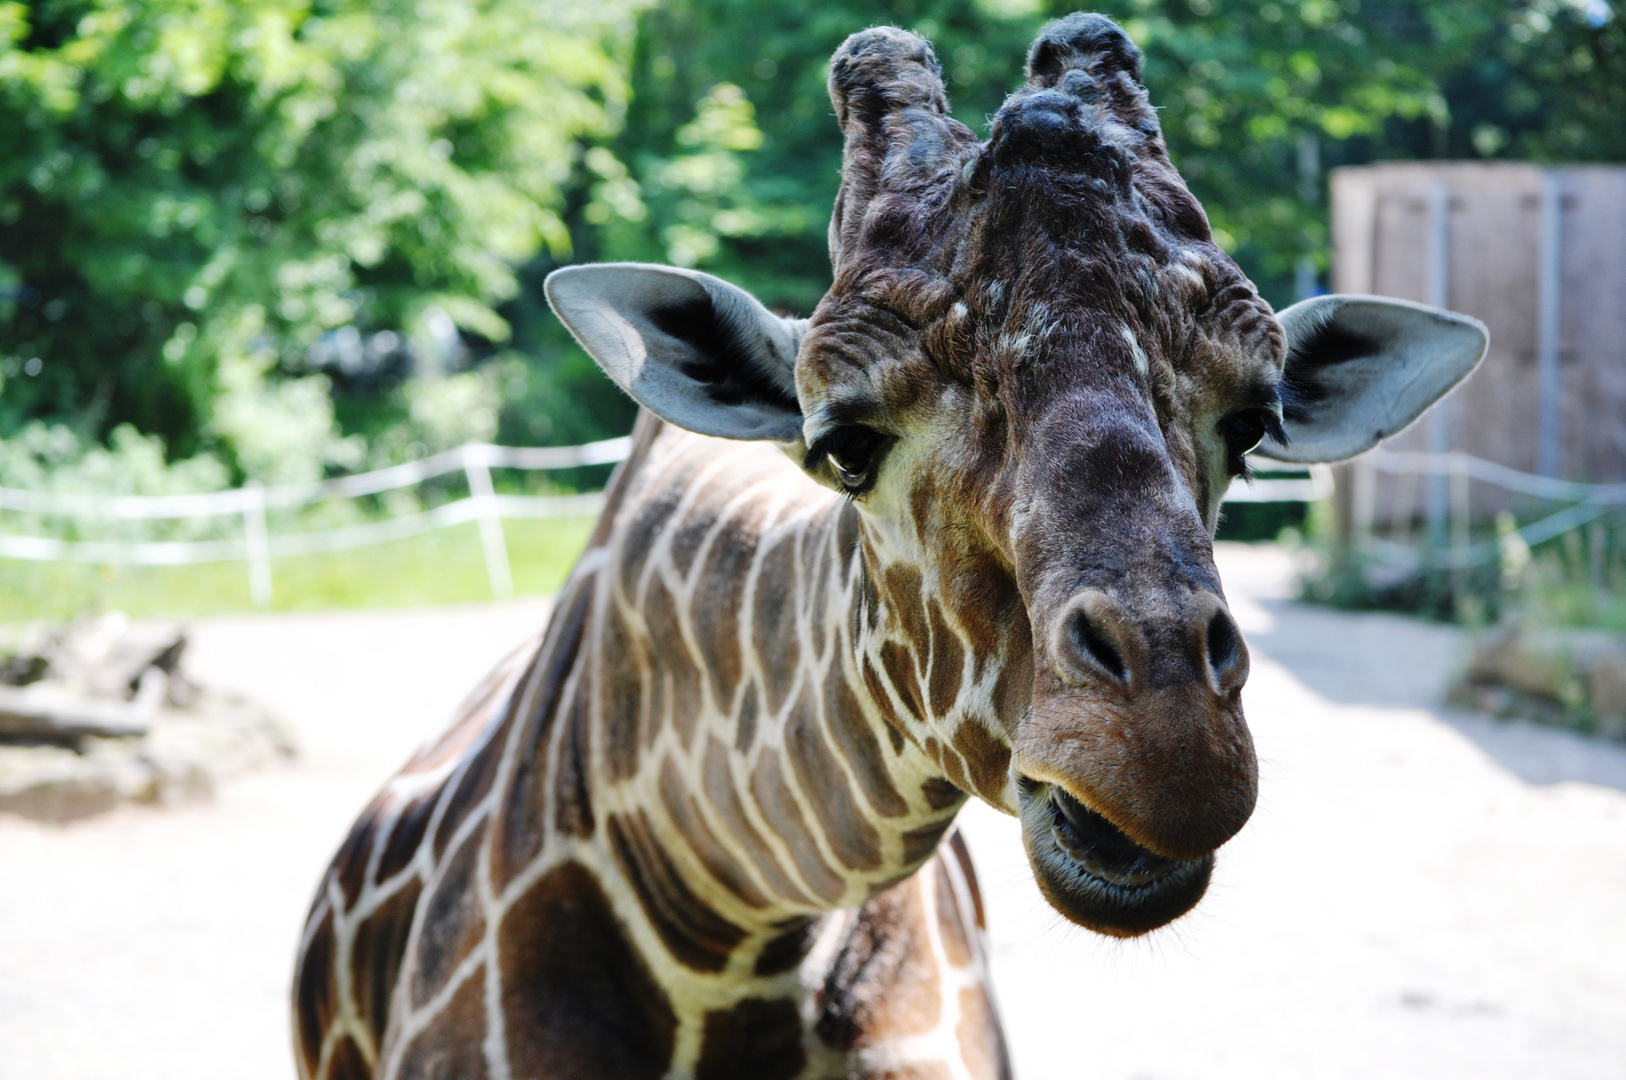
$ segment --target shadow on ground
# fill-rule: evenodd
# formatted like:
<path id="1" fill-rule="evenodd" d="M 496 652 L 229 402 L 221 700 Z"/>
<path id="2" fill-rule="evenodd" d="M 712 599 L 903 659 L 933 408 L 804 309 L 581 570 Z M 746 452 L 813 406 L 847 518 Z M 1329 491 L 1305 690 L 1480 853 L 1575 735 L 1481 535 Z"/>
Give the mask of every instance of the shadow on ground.
<path id="1" fill-rule="evenodd" d="M 1353 613 L 1298 603 L 1286 594 L 1286 579 L 1277 571 L 1273 579 L 1245 552 L 1222 553 L 1226 580 L 1251 650 L 1280 664 L 1311 691 L 1339 704 L 1424 708 L 1476 745 L 1490 760 L 1528 784 L 1579 782 L 1626 790 L 1626 745 L 1517 720 L 1500 720 L 1446 706 L 1445 690 L 1464 668 L 1470 646 L 1469 634 L 1456 627 L 1385 613 Z"/>

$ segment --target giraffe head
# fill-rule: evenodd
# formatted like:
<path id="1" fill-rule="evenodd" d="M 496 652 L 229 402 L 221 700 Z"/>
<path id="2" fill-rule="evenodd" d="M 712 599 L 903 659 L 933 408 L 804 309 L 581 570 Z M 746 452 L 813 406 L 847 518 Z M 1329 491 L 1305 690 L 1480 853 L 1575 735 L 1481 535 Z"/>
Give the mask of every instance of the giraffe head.
<path id="1" fill-rule="evenodd" d="M 625 264 L 561 269 L 548 283 L 554 307 L 616 381 L 659 416 L 702 434 L 777 441 L 815 481 L 839 491 L 857 507 L 868 590 L 853 633 L 866 681 L 906 736 L 933 756 L 956 785 L 1022 817 L 1030 862 L 1047 897 L 1065 917 L 1111 935 L 1141 934 L 1189 910 L 1205 890 L 1215 850 L 1239 830 L 1256 804 L 1257 762 L 1240 701 L 1249 655 L 1225 602 L 1210 543 L 1223 496 L 1253 450 L 1294 462 L 1345 459 L 1402 428 L 1472 369 L 1486 345 L 1480 324 L 1448 313 L 1376 298 L 1322 297 L 1275 314 L 1213 239 L 1204 213 L 1170 162 L 1141 77 L 1141 54 L 1119 28 L 1101 16 L 1075 15 L 1047 26 L 1029 52 L 1026 82 L 995 115 L 986 142 L 952 119 L 931 47 L 913 34 L 883 27 L 852 35 L 833 57 L 829 90 L 845 140 L 843 176 L 829 232 L 834 281 L 809 322 L 780 320 L 735 287 L 698 272 Z"/>

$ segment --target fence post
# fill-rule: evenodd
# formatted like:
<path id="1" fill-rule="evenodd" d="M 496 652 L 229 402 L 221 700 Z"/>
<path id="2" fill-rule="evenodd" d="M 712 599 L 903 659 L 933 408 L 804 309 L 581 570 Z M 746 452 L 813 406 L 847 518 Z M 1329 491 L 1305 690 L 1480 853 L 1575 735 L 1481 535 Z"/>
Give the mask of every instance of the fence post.
<path id="1" fill-rule="evenodd" d="M 1468 564 L 1467 557 L 1470 538 L 1470 489 L 1469 456 L 1462 452 L 1452 452 L 1449 459 L 1450 509 L 1450 535 L 1453 594 L 1459 604 L 1466 593 Z"/>
<path id="2" fill-rule="evenodd" d="M 1329 466 L 1323 465 L 1311 466 L 1311 484 L 1318 498 L 1330 499 L 1332 542 L 1332 558 L 1341 566 L 1354 548 L 1354 474 L 1350 463 L 1345 462 Z"/>
<path id="3" fill-rule="evenodd" d="M 242 510 L 244 519 L 245 551 L 248 565 L 251 602 L 257 607 L 267 607 L 272 601 L 272 580 L 264 489 L 258 480 L 251 480 L 242 488 Z"/>
<path id="4" fill-rule="evenodd" d="M 1444 179 L 1436 177 L 1432 182 L 1427 203 L 1429 236 L 1426 290 L 1428 304 L 1442 309 L 1450 307 L 1451 233 L 1450 223 L 1451 201 L 1450 192 Z M 1430 472 L 1426 478 L 1425 514 L 1428 546 L 1436 557 L 1447 541 L 1449 509 L 1449 477 Z M 1428 450 L 1438 458 L 1451 450 L 1451 399 L 1447 397 L 1434 404 L 1427 417 Z"/>
<path id="5" fill-rule="evenodd" d="M 1540 243 L 1538 255 L 1538 315 L 1537 338 L 1538 404 L 1538 474 L 1558 478 L 1562 473 L 1560 417 L 1562 378 L 1560 370 L 1562 275 L 1563 198 L 1562 175 L 1552 168 L 1542 171 L 1542 187 L 1540 199 Z"/>
<path id="6" fill-rule="evenodd" d="M 1358 551 L 1367 552 L 1371 550 L 1375 515 L 1376 476 L 1370 460 L 1363 455 L 1352 462 L 1350 468 L 1353 478 L 1352 505 L 1351 509 L 1353 542 Z"/>
<path id="7" fill-rule="evenodd" d="M 480 444 L 467 444 L 462 449 L 464 467 L 471 496 L 475 502 L 475 512 L 480 531 L 484 558 L 491 590 L 494 598 L 506 598 L 513 594 L 511 571 L 507 550 L 484 446 Z"/>

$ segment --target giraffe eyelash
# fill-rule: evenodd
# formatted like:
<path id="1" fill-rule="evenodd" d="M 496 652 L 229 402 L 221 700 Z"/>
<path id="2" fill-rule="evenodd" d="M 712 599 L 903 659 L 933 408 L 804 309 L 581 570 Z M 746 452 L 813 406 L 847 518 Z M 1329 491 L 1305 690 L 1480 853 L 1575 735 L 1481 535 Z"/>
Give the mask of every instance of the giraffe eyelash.
<path id="1" fill-rule="evenodd" d="M 871 428 L 859 425 L 844 425 L 833 430 L 818 440 L 809 450 L 803 464 L 808 471 L 816 471 L 827 467 L 843 493 L 852 498 L 860 497 L 873 487 L 884 452 L 891 441 L 889 437 Z"/>
<path id="2" fill-rule="evenodd" d="M 1253 470 L 1246 456 L 1268 438 L 1285 445 L 1287 439 L 1281 420 L 1271 409 L 1255 407 L 1242 410 L 1221 420 L 1217 426 L 1218 432 L 1225 441 L 1227 470 L 1231 476 L 1240 478 L 1247 482 L 1253 479 Z"/>

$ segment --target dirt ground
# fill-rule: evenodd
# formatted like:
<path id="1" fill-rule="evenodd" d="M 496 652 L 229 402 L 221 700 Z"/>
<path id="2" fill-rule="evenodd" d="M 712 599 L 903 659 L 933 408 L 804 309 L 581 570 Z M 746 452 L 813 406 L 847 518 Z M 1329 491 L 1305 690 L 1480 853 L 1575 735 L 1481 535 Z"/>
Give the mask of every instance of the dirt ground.
<path id="1" fill-rule="evenodd" d="M 1277 550 L 1222 546 L 1221 569 L 1254 658 L 1245 700 L 1262 759 L 1262 800 L 1250 825 L 1223 850 L 1210 894 L 1194 914 L 1141 942 L 1112 943 L 1066 926 L 1039 898 L 1021 853 L 1016 822 L 975 806 L 963 816 L 988 896 L 999 996 L 1020 1080 L 1368 1078 L 1626 1079 L 1626 748 L 1445 710 L 1437 702 L 1463 646 L 1457 632 L 1397 618 L 1333 613 L 1287 603 L 1289 565 Z M 314 882 L 354 815 L 389 770 L 439 725 L 482 672 L 545 619 L 546 603 L 524 601 L 458 608 L 207 620 L 195 628 L 193 666 L 201 680 L 254 694 L 295 725 L 306 751 L 300 760 L 231 782 L 213 802 L 176 809 L 131 809 L 64 828 L 0 818 L 0 1080 L 284 1080 L 292 1075 L 285 996 L 295 938 Z"/>

